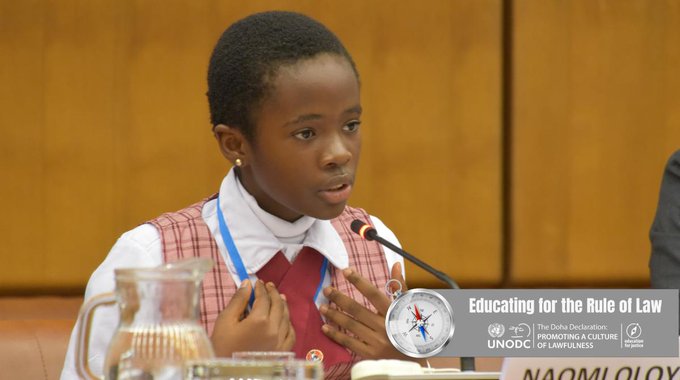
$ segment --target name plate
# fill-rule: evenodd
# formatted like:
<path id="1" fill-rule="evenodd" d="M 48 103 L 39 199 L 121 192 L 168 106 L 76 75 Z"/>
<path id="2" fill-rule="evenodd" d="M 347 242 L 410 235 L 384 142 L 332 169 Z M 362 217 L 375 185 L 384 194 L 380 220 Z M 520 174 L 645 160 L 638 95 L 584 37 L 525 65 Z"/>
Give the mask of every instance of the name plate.
<path id="1" fill-rule="evenodd" d="M 569 357 L 678 357 L 678 290 L 632 290 L 628 289 L 606 290 L 504 290 L 437 290 L 449 303 L 453 311 L 454 333 L 449 343 L 438 356 Z"/>
<path id="2" fill-rule="evenodd" d="M 512 380 L 575 380 L 579 379 L 590 380 L 680 380 L 680 358 L 530 358 L 509 358 L 504 361 L 501 379 Z"/>

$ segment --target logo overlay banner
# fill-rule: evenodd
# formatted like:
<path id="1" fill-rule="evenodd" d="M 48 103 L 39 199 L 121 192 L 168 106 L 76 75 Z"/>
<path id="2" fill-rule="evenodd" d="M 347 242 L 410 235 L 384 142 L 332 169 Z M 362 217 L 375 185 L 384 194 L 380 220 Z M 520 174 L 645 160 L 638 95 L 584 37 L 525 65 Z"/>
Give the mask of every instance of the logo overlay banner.
<path id="1" fill-rule="evenodd" d="M 437 290 L 449 303 L 453 311 L 454 333 L 449 343 L 438 356 L 571 357 L 678 357 L 678 290 L 534 290 Z M 421 310 L 421 314 L 427 314 L 427 310 Z"/>

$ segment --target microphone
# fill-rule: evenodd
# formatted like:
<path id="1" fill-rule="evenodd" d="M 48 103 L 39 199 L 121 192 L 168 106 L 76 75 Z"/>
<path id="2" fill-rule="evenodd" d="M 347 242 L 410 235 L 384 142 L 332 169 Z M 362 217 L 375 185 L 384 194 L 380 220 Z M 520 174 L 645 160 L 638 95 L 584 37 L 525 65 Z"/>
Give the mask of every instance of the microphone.
<path id="1" fill-rule="evenodd" d="M 407 252 L 385 239 L 379 236 L 376 229 L 360 220 L 356 219 L 351 222 L 350 226 L 351 230 L 359 235 L 363 238 L 370 241 L 376 241 L 395 252 L 404 258 L 410 261 L 422 269 L 433 275 L 448 285 L 452 289 L 460 289 L 457 283 L 450 277 L 442 272 L 437 270 L 421 260 Z M 460 357 L 462 371 L 475 371 L 475 361 L 473 357 Z"/>
<path id="2" fill-rule="evenodd" d="M 452 289 L 460 289 L 457 283 L 451 278 L 442 272 L 437 270 L 429 265 L 388 241 L 378 235 L 376 229 L 360 220 L 356 219 L 350 225 L 353 232 L 357 233 L 363 238 L 370 241 L 374 240 L 387 247 L 439 279 L 447 284 Z"/>

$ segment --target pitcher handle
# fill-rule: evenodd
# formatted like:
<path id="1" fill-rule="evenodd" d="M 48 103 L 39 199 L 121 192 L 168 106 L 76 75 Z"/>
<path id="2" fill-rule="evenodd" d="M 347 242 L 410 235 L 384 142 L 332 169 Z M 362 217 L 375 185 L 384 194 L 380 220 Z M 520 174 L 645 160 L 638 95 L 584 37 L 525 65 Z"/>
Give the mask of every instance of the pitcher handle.
<path id="1" fill-rule="evenodd" d="M 95 308 L 104 305 L 111 305 L 116 303 L 115 293 L 104 293 L 93 297 L 82 306 L 79 315 L 79 324 L 78 335 L 76 345 L 76 368 L 80 377 L 87 379 L 103 379 L 94 374 L 89 366 L 89 345 L 90 331 Z"/>

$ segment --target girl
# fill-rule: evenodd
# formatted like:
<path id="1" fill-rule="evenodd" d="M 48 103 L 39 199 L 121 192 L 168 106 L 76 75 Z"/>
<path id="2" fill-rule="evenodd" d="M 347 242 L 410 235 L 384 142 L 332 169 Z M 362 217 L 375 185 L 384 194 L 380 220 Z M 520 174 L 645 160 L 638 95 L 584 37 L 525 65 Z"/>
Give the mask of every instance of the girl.
<path id="1" fill-rule="evenodd" d="M 375 225 L 380 235 L 396 241 L 392 233 L 378 219 L 346 204 L 353 187 L 361 146 L 361 108 L 359 76 L 352 58 L 335 35 L 321 24 L 301 14 L 286 12 L 268 12 L 252 15 L 233 24 L 224 32 L 213 51 L 208 72 L 208 95 L 213 131 L 222 153 L 233 165 L 217 194 L 178 212 L 165 214 L 122 235 L 88 283 L 85 298 L 114 289 L 113 270 L 120 267 L 154 266 L 189 256 L 211 257 L 216 264 L 203 283 L 201 318 L 218 356 L 230 356 L 233 351 L 293 350 L 299 358 L 322 361 L 328 378 L 349 378 L 351 365 L 361 358 L 405 358 L 389 344 L 383 320 L 390 301 L 382 289 L 391 276 L 403 282 L 401 257 L 359 237 L 350 231 L 350 222 L 356 218 Z M 90 352 L 92 368 L 101 368 L 107 345 L 117 323 L 117 313 L 95 316 Z M 75 340 L 72 336 L 62 378 L 76 378 L 73 362 Z M 248 312 L 251 294 L 255 300 Z"/>

